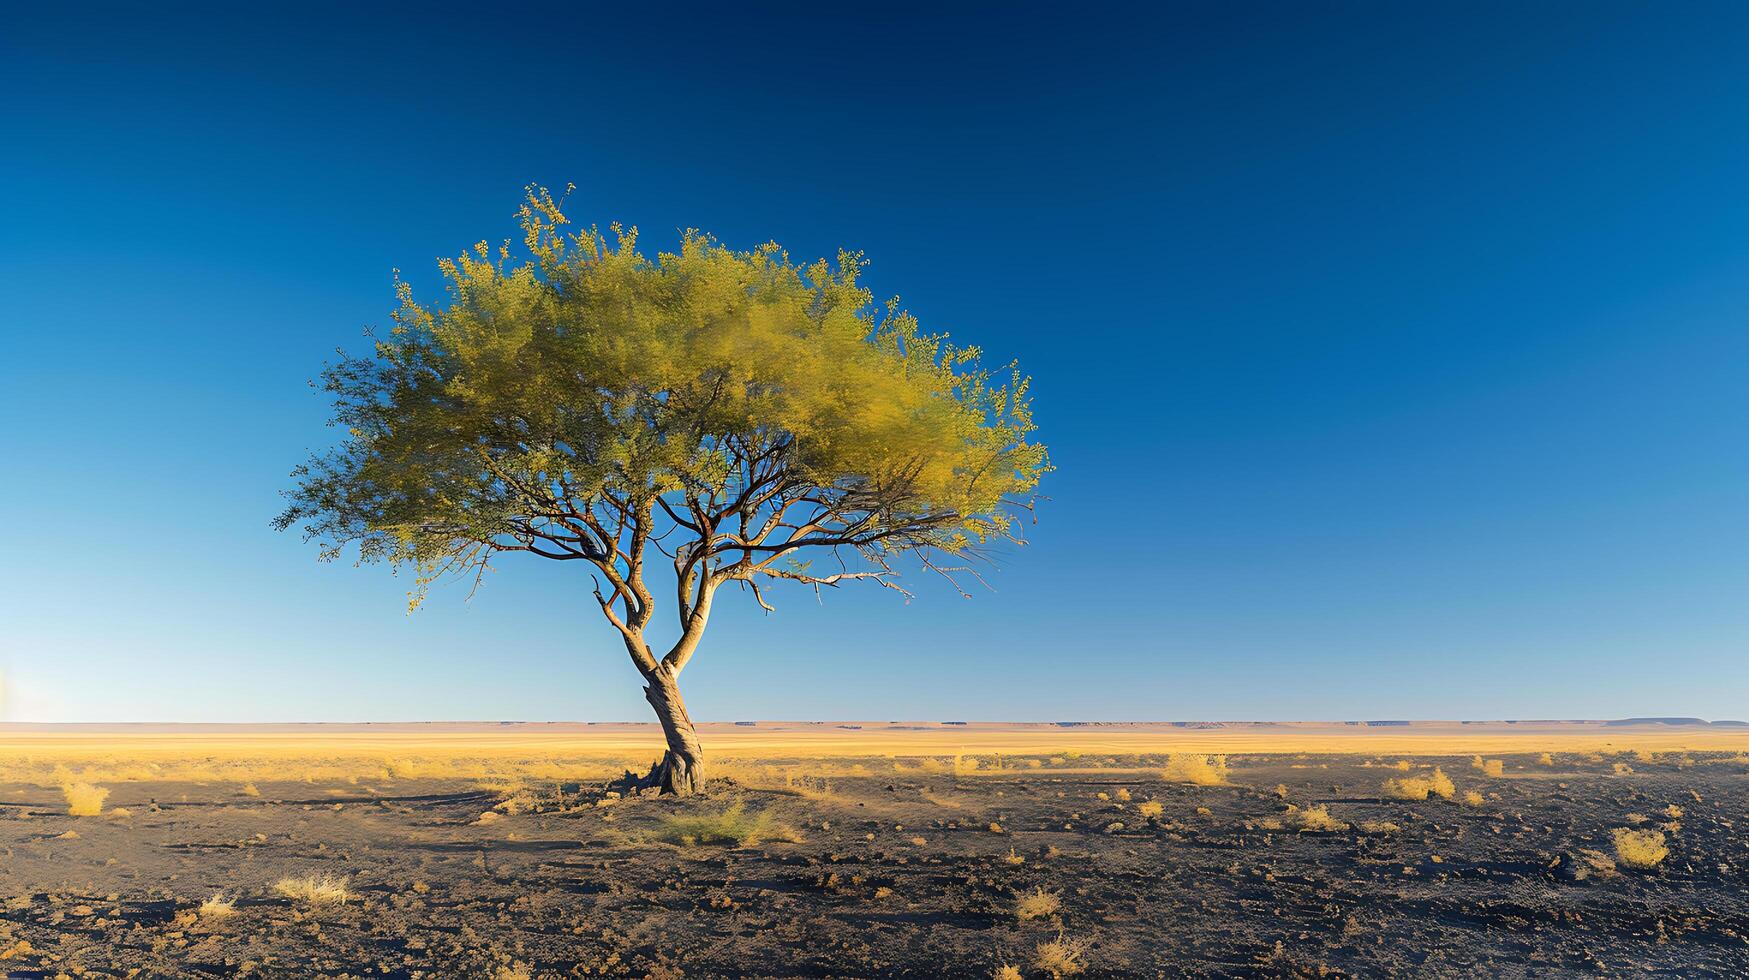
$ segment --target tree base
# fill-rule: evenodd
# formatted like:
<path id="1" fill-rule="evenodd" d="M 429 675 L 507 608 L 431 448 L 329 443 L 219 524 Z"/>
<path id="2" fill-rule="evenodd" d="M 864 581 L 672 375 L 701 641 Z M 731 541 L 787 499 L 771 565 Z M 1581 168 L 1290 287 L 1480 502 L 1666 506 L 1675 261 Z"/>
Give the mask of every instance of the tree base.
<path id="1" fill-rule="evenodd" d="M 640 776 L 630 770 L 612 786 L 619 791 L 644 795 L 669 795 L 681 797 L 704 793 L 705 785 L 702 758 L 696 757 L 690 759 L 669 749 L 651 768 L 647 774 Z"/>

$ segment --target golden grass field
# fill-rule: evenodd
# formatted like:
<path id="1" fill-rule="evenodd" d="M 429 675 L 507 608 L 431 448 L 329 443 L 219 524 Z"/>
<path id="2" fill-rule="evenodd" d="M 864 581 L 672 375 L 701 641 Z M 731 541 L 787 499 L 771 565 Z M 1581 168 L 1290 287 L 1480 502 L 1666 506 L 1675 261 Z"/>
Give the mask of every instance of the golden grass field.
<path id="1" fill-rule="evenodd" d="M 412 777 L 589 779 L 647 766 L 662 751 L 661 735 L 654 723 L 412 723 L 408 724 L 207 725 L 0 725 L 0 781 L 57 786 L 70 769 L 88 779 L 112 781 L 322 779 L 391 775 Z M 1550 722 L 1276 723 L 1089 723 L 795 722 L 705 723 L 697 726 L 713 764 L 758 763 L 810 770 L 809 760 L 899 759 L 976 757 L 983 772 L 1001 771 L 1004 756 L 1126 756 L 1181 753 L 1451 756 L 1476 754 L 1674 752 L 1749 753 L 1749 727 L 1554 721 Z"/>

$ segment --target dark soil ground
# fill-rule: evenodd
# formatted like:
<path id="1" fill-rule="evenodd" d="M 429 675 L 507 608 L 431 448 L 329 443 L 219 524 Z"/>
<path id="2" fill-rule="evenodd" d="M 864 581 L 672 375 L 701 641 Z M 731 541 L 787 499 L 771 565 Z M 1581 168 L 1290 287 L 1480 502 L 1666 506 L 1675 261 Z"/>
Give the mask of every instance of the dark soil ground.
<path id="1" fill-rule="evenodd" d="M 534 786 L 497 811 L 506 794 L 458 781 L 403 781 L 387 786 L 261 783 L 259 798 L 226 784 L 117 783 L 107 804 L 129 814 L 71 818 L 58 790 L 23 787 L 0 799 L 0 970 L 9 976 L 992 977 L 1005 964 L 1038 978 L 1037 947 L 1056 939 L 1078 948 L 1082 977 L 1749 975 L 1749 853 L 1735 823 L 1749 819 L 1749 778 L 1742 764 L 1694 753 L 1613 771 L 1615 759 L 1507 757 L 1504 777 L 1486 776 L 1466 758 L 1430 759 L 1482 803 L 1381 799 L 1381 781 L 1404 774 L 1347 756 L 1235 757 L 1229 786 L 1164 782 L 1160 758 L 1009 760 L 1001 771 L 958 775 L 942 764 L 866 763 L 869 773 L 796 783 L 719 780 L 708 798 L 602 800 L 600 787 Z M 1635 826 L 1665 832 L 1670 855 L 1650 872 L 1613 868 L 1612 830 Z M 344 879 L 353 897 L 324 905 L 280 896 L 276 881 L 314 874 Z M 1325 805 L 1344 830 L 1267 829 L 1292 806 Z M 1022 922 L 1016 897 L 1042 888 L 1059 898 L 1057 913 Z M 229 917 L 201 916 L 197 907 L 217 891 L 237 900 Z M 711 833 L 770 838 L 737 846 Z M 1156 819 L 1140 812 L 1146 800 L 1163 804 Z"/>

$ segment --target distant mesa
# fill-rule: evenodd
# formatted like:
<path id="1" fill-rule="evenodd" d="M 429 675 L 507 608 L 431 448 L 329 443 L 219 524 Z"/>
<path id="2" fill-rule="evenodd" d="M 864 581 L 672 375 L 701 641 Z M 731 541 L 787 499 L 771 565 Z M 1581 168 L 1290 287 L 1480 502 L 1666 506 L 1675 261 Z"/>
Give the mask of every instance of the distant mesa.
<path id="1" fill-rule="evenodd" d="M 1083 727 L 1088 725 L 1090 723 L 1075 721 L 1059 721 L 1054 723 L 1057 727 L 1063 727 L 1067 728 L 1072 727 Z"/>
<path id="2" fill-rule="evenodd" d="M 1635 718 L 1607 721 L 1603 724 L 1610 727 L 1646 725 L 1704 726 L 1708 724 L 1704 719 L 1689 717 L 1649 717 L 1645 718 Z"/>
<path id="3" fill-rule="evenodd" d="M 1408 726 L 1412 722 L 1404 720 L 1369 720 L 1363 723 L 1369 727 L 1402 726 Z"/>
<path id="4" fill-rule="evenodd" d="M 737 726 L 750 727 L 755 726 L 759 723 L 755 721 L 738 721 L 734 723 Z"/>
<path id="5" fill-rule="evenodd" d="M 944 721 L 939 724 L 945 725 L 960 726 L 964 726 L 968 724 L 966 721 Z"/>

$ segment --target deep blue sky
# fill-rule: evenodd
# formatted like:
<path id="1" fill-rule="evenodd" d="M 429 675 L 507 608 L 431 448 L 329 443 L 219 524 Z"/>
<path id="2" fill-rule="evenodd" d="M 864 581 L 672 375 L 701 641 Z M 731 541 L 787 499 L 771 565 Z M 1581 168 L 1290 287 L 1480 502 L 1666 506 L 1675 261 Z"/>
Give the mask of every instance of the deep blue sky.
<path id="1" fill-rule="evenodd" d="M 431 295 L 435 257 L 506 235 L 524 183 L 577 184 L 570 210 L 584 220 L 637 223 L 653 249 L 697 225 L 740 247 L 775 239 L 802 256 L 864 248 L 877 293 L 899 292 L 924 321 L 1032 371 L 1038 417 L 1058 464 L 1030 547 L 1005 555 L 993 592 L 967 601 L 928 581 L 908 607 L 889 592 L 781 593 L 774 617 L 732 602 L 685 679 L 694 718 L 1108 719 L 1749 715 L 1749 13 L 1749 5 L 1573 3 L 966 7 L 674 8 L 373 12 L 374 4 L 258 10 L 9 6 L 0 16 L 0 418 L 0 657 L 14 718 L 58 720 L 646 719 L 631 666 L 571 566 L 508 562 L 471 604 L 453 587 L 409 619 L 401 581 L 381 569 L 316 564 L 312 548 L 269 529 L 289 468 L 328 439 L 325 403 L 305 385 L 333 348 L 386 321 L 393 267 Z"/>

